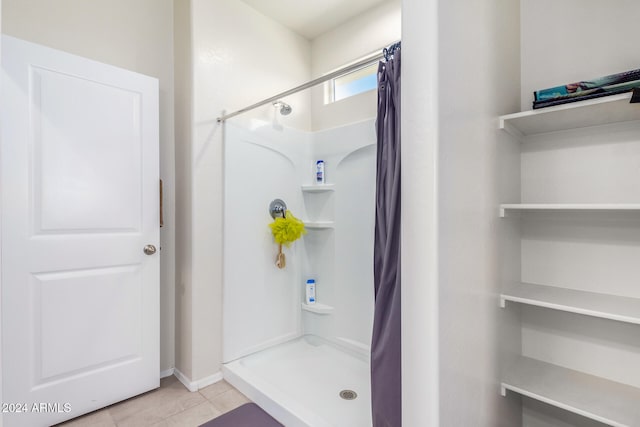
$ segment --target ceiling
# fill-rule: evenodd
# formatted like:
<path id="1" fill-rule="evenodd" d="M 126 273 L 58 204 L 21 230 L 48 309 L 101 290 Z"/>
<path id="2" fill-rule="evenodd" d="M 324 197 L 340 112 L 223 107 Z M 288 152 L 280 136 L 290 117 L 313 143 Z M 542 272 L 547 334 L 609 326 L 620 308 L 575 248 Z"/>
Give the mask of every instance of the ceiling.
<path id="1" fill-rule="evenodd" d="M 273 19 L 306 38 L 310 40 L 362 13 L 387 0 L 241 0 L 245 3 L 267 16 Z"/>

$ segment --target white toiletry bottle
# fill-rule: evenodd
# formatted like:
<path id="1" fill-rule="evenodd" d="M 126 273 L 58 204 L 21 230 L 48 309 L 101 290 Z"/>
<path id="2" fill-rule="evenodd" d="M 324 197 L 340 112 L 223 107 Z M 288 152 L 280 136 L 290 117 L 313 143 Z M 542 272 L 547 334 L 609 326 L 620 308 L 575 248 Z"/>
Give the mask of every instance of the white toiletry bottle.
<path id="1" fill-rule="evenodd" d="M 315 304 L 316 300 L 316 287 L 315 280 L 313 279 L 308 279 L 306 283 L 306 304 L 308 305 Z"/>
<path id="2" fill-rule="evenodd" d="M 318 160 L 316 163 L 316 183 L 319 184 L 324 184 L 325 182 L 325 164 L 324 160 Z"/>

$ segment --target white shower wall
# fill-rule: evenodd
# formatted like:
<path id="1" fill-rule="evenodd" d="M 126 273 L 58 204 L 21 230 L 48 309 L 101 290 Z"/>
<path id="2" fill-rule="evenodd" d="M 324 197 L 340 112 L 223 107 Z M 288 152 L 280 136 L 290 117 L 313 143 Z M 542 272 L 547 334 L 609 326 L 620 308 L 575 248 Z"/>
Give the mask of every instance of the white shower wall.
<path id="1" fill-rule="evenodd" d="M 229 120 L 225 126 L 225 196 L 224 274 L 223 307 L 224 349 L 223 360 L 227 362 L 303 334 L 314 334 L 366 356 L 370 341 L 373 313 L 373 243 L 375 175 L 375 135 L 374 120 L 369 120 L 321 132 L 305 132 L 288 127 L 286 118 L 279 117 L 277 122 L 246 117 Z M 275 198 L 282 198 L 295 216 L 306 221 L 333 221 L 333 227 L 324 229 L 307 228 L 307 234 L 285 250 L 288 265 L 282 271 L 274 266 L 277 248 L 270 235 L 268 205 Z M 329 314 L 303 311 L 304 285 L 308 278 L 316 278 L 318 303 L 333 308 Z M 313 184 L 315 163 L 319 159 L 325 160 L 327 183 L 333 185 L 333 192 L 304 192 L 301 186 Z"/>
<path id="2" fill-rule="evenodd" d="M 370 345 L 373 317 L 373 246 L 374 242 L 376 142 L 374 120 L 366 120 L 361 122 L 329 130 L 313 133 L 312 161 L 302 167 L 307 170 L 319 158 L 326 162 L 326 182 L 335 185 L 335 191 L 328 193 L 308 193 L 304 196 L 307 218 L 320 221 L 331 220 L 335 222 L 333 230 L 309 230 L 305 240 L 305 259 L 302 284 L 309 278 L 316 278 L 318 302 L 334 308 L 330 315 L 303 311 L 303 332 L 321 336 L 335 343 L 360 352 L 366 357 Z M 302 183 L 310 183 L 313 176 L 307 172 L 307 179 Z"/>
<path id="3" fill-rule="evenodd" d="M 299 317 L 296 304 L 298 300 L 295 284 L 299 268 L 297 258 L 298 244 L 286 249 L 287 268 L 280 270 L 274 265 L 277 249 L 267 225 L 272 221 L 268 211 L 269 202 L 277 198 L 284 200 L 291 211 L 299 215 L 302 199 L 297 182 L 296 167 L 304 158 L 309 146 L 310 134 L 292 129 L 285 132 L 273 128 L 267 123 L 256 125 L 241 119 L 225 123 L 225 196 L 223 320 L 223 360 L 227 362 L 299 335 Z"/>
<path id="4" fill-rule="evenodd" d="M 176 64 L 183 90 L 178 98 L 178 116 L 177 153 L 182 155 L 178 160 L 182 199 L 177 224 L 184 237 L 177 247 L 180 267 L 176 281 L 176 367 L 193 381 L 206 380 L 219 371 L 222 360 L 222 324 L 223 242 L 223 178 L 222 127 L 214 122 L 223 109 L 231 112 L 313 79 L 312 66 L 324 64 L 328 55 L 316 55 L 311 42 L 238 0 L 190 0 L 174 2 L 182 31 L 187 31 L 176 51 Z M 298 115 L 297 129 L 309 130 L 311 124 L 310 100 L 290 101 L 295 109 L 287 118 L 289 126 L 292 116 Z M 358 58 L 370 50 L 360 51 L 362 44 L 343 41 L 326 50 L 349 60 Z M 351 25 L 350 37 L 368 41 L 371 27 L 361 20 L 362 16 L 376 17 L 366 13 L 358 17 L 359 25 Z M 400 23 L 398 19 L 394 23 L 394 34 L 399 34 Z M 385 28 L 375 27 L 375 34 L 386 32 Z M 274 108 L 263 109 L 265 115 L 273 114 Z M 334 127 L 339 123 L 328 123 L 326 127 Z M 361 119 L 372 116 L 357 115 Z M 344 123 L 354 123 L 351 118 Z"/>

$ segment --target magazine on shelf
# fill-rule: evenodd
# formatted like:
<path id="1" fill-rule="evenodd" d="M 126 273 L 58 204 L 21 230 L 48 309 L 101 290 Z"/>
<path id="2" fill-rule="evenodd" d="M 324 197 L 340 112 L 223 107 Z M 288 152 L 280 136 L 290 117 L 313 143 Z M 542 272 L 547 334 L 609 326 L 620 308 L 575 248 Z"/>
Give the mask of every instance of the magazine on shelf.
<path id="1" fill-rule="evenodd" d="M 605 86 L 593 89 L 582 91 L 577 94 L 573 94 L 541 101 L 533 101 L 533 109 L 537 109 L 557 105 L 601 97 L 608 96 L 631 91 L 635 88 L 640 87 L 640 79 L 633 81 Z"/>
<path id="2" fill-rule="evenodd" d="M 573 83 L 540 90 L 534 92 L 534 102 L 545 101 L 570 96 L 578 96 L 591 94 L 593 90 L 604 87 L 614 85 L 625 83 L 632 81 L 640 80 L 640 69 L 629 71 L 610 75 L 590 80 Z"/>

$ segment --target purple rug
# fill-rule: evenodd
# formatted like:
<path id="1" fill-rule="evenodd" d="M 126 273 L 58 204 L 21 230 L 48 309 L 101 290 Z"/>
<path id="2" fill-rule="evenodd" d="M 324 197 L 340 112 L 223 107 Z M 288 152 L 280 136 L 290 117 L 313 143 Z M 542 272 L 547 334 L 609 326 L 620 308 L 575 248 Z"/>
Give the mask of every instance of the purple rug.
<path id="1" fill-rule="evenodd" d="M 204 424 L 199 427 L 283 427 L 283 426 L 254 403 L 247 403 Z"/>

